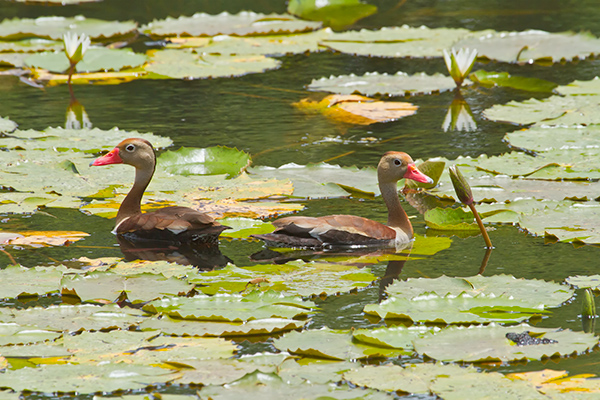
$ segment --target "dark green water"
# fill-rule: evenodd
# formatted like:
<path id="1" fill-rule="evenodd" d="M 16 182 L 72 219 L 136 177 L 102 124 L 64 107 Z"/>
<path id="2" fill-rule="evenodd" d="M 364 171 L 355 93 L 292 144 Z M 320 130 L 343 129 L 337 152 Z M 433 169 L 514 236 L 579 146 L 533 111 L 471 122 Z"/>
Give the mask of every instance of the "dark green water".
<path id="1" fill-rule="evenodd" d="M 177 146 L 204 147 L 218 144 L 237 147 L 252 154 L 255 165 L 277 166 L 290 162 L 320 162 L 352 151 L 334 162 L 343 165 L 373 166 L 385 150 L 400 150 L 422 159 L 439 156 L 454 158 L 460 155 L 499 154 L 510 150 L 502 141 L 504 133 L 518 128 L 482 120 L 480 112 L 494 104 L 540 96 L 508 89 L 467 89 L 462 92 L 473 112 L 478 127 L 474 132 L 443 132 L 441 125 L 453 97 L 451 93 L 409 98 L 420 107 L 416 115 L 396 122 L 365 127 L 341 127 L 322 117 L 308 117 L 290 104 L 308 95 L 304 88 L 312 79 L 324 76 L 375 71 L 393 73 L 400 70 L 410 73 L 422 71 L 429 73 L 446 71 L 442 60 L 381 59 L 321 53 L 282 57 L 283 66 L 275 71 L 238 78 L 188 81 L 140 81 L 114 86 L 78 86 L 74 88 L 78 99 L 84 106 L 94 126 L 106 129 L 117 125 L 120 129 L 150 132 L 171 137 Z M 595 1 L 416 1 L 368 1 L 381 7 L 379 13 L 360 22 L 353 28 L 399 25 L 507 30 L 541 29 L 553 32 L 588 30 L 600 36 L 600 8 Z M 597 273 L 599 249 L 592 247 L 575 248 L 566 244 L 548 244 L 511 226 L 501 226 L 490 235 L 495 247 L 484 275 L 504 273 L 519 277 L 561 281 L 569 275 Z M 76 15 L 106 19 L 132 19 L 141 23 L 168 16 L 190 15 L 201 10 L 212 14 L 224 11 L 284 12 L 284 1 L 209 1 L 107 0 L 103 2 L 64 7 L 36 6 L 0 1 L 0 18 Z M 113 221 L 84 215 L 74 210 L 48 209 L 44 215 L 0 217 L 0 228 L 53 229 L 74 229 L 90 232 L 91 236 L 70 247 L 10 251 L 21 264 L 31 266 L 80 257 L 122 256 L 111 233 Z M 0 116 L 9 117 L 25 129 L 43 129 L 49 126 L 64 126 L 69 94 L 65 86 L 37 89 L 22 84 L 14 77 L 0 76 Z M 478 273 L 484 251 L 481 237 L 462 239 L 454 237 L 451 247 L 427 259 L 407 261 L 400 277 L 468 276 Z M 374 287 L 356 294 L 331 298 L 321 304 L 322 312 L 313 319 L 311 328 L 326 326 L 336 329 L 371 326 L 361 313 L 364 305 L 378 301 L 379 289 Z M 560 84 L 593 78 L 600 69 L 599 60 L 544 66 L 514 66 L 493 63 L 476 67 L 551 80 Z M 380 220 L 385 220 L 385 206 L 378 201 L 334 199 L 308 202 L 305 214 L 353 213 Z M 545 366 L 538 362 L 500 367 L 500 371 L 533 370 L 548 367 L 566 369 L 573 373 L 600 373 L 600 356 L 592 353 Z M 580 305 L 577 299 L 557 309 L 540 325 L 581 330 Z M 261 243 L 237 240 L 223 242 L 220 249 L 240 266 L 251 265 L 248 255 L 261 249 Z M 427 235 L 422 217 L 406 204 L 417 233 Z M 384 143 L 357 144 L 356 140 L 366 137 L 388 140 Z M 376 265 L 373 270 L 382 277 L 386 265 Z M 321 141 L 337 136 L 345 143 Z M 8 258 L 0 253 L 0 265 L 8 264 Z M 136 48 L 143 49 L 144 38 L 140 38 Z"/>

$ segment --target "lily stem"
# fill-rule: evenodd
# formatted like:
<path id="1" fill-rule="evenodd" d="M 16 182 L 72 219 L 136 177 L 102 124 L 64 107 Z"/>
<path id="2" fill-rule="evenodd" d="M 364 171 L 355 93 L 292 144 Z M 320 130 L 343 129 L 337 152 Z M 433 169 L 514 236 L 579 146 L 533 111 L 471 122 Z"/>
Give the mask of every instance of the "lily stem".
<path id="1" fill-rule="evenodd" d="M 468 204 L 468 205 L 474 215 L 479 227 L 484 239 L 487 248 L 489 249 L 493 248 L 493 246 L 486 229 L 473 203 Z"/>

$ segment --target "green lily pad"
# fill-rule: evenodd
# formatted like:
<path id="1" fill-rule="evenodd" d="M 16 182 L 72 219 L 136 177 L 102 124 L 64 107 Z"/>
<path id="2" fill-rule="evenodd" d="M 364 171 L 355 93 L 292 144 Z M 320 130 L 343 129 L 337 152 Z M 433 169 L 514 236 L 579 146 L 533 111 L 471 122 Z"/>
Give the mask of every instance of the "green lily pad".
<path id="1" fill-rule="evenodd" d="M 322 45 L 340 52 L 356 55 L 382 57 L 429 57 L 441 57 L 444 49 L 451 48 L 455 42 L 472 33 L 465 29 L 438 28 L 432 29 L 423 26 L 416 28 L 403 26 L 401 27 L 383 28 L 373 31 L 368 30 L 352 31 L 337 33 L 321 42 Z"/>
<path id="2" fill-rule="evenodd" d="M 592 334 L 560 329 L 534 327 L 524 324 L 506 327 L 493 324 L 485 326 L 457 327 L 450 327 L 434 334 L 428 335 L 414 340 L 414 347 L 418 353 L 440 361 L 457 361 L 474 362 L 497 361 L 536 360 L 557 355 L 564 356 L 585 352 L 597 344 L 599 340 Z M 508 332 L 520 334 L 528 331 L 534 337 L 556 340 L 556 342 L 544 344 L 519 346 L 505 336 Z"/>
<path id="3" fill-rule="evenodd" d="M 473 213 L 469 211 L 467 212 L 460 208 L 455 209 L 447 208 L 444 209 L 440 208 L 436 208 L 425 212 L 424 217 L 428 227 L 433 229 L 440 230 L 465 231 L 479 231 L 479 226 L 474 221 L 474 217 Z"/>
<path id="4" fill-rule="evenodd" d="M 117 329 L 126 329 L 139 323 L 146 318 L 147 314 L 140 310 L 129 308 L 121 308 L 115 304 L 101 306 L 86 304 L 80 305 L 54 305 L 47 307 L 33 307 L 19 310 L 4 308 L 0 311 L 0 321 L 7 323 L 16 323 L 20 325 L 31 325 L 41 329 L 73 333 L 83 330 L 91 331 Z"/>
<path id="5" fill-rule="evenodd" d="M 248 218 L 225 218 L 219 221 L 222 224 L 232 228 L 221 233 L 221 237 L 234 238 L 246 238 L 253 234 L 264 234 L 273 232 L 276 228 L 269 222 L 262 222 L 264 221 Z"/>
<path id="6" fill-rule="evenodd" d="M 106 271 L 123 276 L 128 276 L 148 273 L 156 275 L 161 275 L 167 278 L 175 277 L 179 279 L 186 278 L 190 276 L 194 276 L 198 274 L 198 269 L 191 265 L 185 265 L 164 261 L 152 261 L 139 260 L 132 262 L 121 262 L 110 264 L 100 267 L 94 268 L 94 271 Z"/>
<path id="7" fill-rule="evenodd" d="M 277 292 L 270 291 L 268 292 L 254 292 L 246 296 L 236 295 L 200 296 L 185 298 L 168 298 L 151 302 L 144 306 L 144 310 L 154 314 L 161 313 L 177 318 L 204 321 L 240 322 L 268 318 L 297 318 L 307 316 L 312 310 L 314 303 L 308 301 L 304 301 L 299 297 L 285 296 Z"/>
<path id="8" fill-rule="evenodd" d="M 79 35 L 84 33 L 94 40 L 106 40 L 133 34 L 137 28 L 137 23 L 130 21 L 123 22 L 115 21 L 105 21 L 81 16 L 71 17 L 48 16 L 34 19 L 6 19 L 0 22 L 0 38 L 12 40 L 27 38 L 32 36 L 49 39 L 59 40 L 63 40 L 63 34 L 69 31 Z"/>
<path id="9" fill-rule="evenodd" d="M 564 149 L 587 149 L 600 147 L 600 125 L 578 126 L 567 127 L 561 126 L 534 126 L 528 129 L 511 132 L 505 135 L 504 140 L 514 147 L 539 152 L 546 152 L 554 150 L 559 151 L 564 151 Z"/>
<path id="10" fill-rule="evenodd" d="M 29 39 L 5 41 L 0 41 L 0 52 L 31 53 L 41 51 L 58 51 L 63 49 L 64 45 L 63 41 L 34 38 L 29 38 Z"/>
<path id="11" fill-rule="evenodd" d="M 184 16 L 173 18 L 168 17 L 163 20 L 155 20 L 140 28 L 141 32 L 153 37 L 182 36 L 203 36 L 232 35 L 241 36 L 263 34 L 290 33 L 309 31 L 320 28 L 320 23 L 305 21 L 296 18 L 290 15 L 274 14 L 264 14 L 244 11 L 237 14 L 231 14 L 224 12 L 217 15 L 211 15 L 204 13 L 197 13 L 190 17 Z"/>
<path id="12" fill-rule="evenodd" d="M 383 319 L 394 319 L 407 320 L 415 322 L 425 322 L 451 324 L 486 323 L 495 321 L 504 322 L 520 322 L 543 313 L 543 303 L 537 300 L 521 299 L 515 299 L 507 295 L 498 296 L 482 293 L 475 296 L 462 292 L 459 296 L 451 295 L 441 296 L 433 293 L 429 293 L 424 295 L 411 298 L 392 296 L 378 304 L 370 304 L 365 306 L 364 310 L 365 314 L 376 316 Z"/>
<path id="13" fill-rule="evenodd" d="M 472 37 L 463 39 L 453 44 L 454 48 L 465 48 L 476 49 L 479 57 L 510 63 L 554 62 L 580 60 L 588 58 L 598 53 L 600 40 L 588 33 L 575 33 L 571 32 L 553 33 L 536 30 L 529 30 L 521 32 L 500 32 L 484 34 L 475 33 Z"/>
<path id="14" fill-rule="evenodd" d="M 185 294 L 192 290 L 193 286 L 184 281 L 174 278 L 167 278 L 163 276 L 149 273 L 143 273 L 132 275 L 124 276 L 110 272 L 91 272 L 84 275 L 68 276 L 64 276 L 61 282 L 63 291 L 74 291 L 82 301 L 113 301 L 117 299 L 122 292 L 126 293 L 128 299 L 132 302 L 141 302 L 174 295 Z"/>
<path id="15" fill-rule="evenodd" d="M 271 318 L 252 320 L 246 321 L 242 323 L 231 323 L 219 322 L 173 319 L 164 315 L 161 319 L 153 318 L 148 318 L 140 324 L 140 329 L 145 330 L 157 330 L 167 335 L 186 336 L 213 337 L 212 336 L 241 338 L 247 336 L 257 336 L 272 335 L 300 328 L 306 324 L 306 321 L 278 318 Z"/>
<path id="16" fill-rule="evenodd" d="M 183 147 L 175 151 L 169 151 L 162 153 L 158 159 L 159 166 L 169 173 L 186 176 L 191 175 L 211 175 L 226 174 L 230 177 L 239 175 L 251 162 L 249 154 L 243 151 L 232 148 L 221 146 L 199 149 Z"/>
<path id="17" fill-rule="evenodd" d="M 29 54 L 23 53 L 0 53 L 0 68 L 9 67 L 22 68 L 26 66 L 24 60 L 29 57 Z"/>
<path id="18" fill-rule="evenodd" d="M 173 382 L 187 385 L 191 384 L 196 385 L 223 385 L 237 380 L 259 369 L 264 370 L 258 365 L 254 365 L 250 363 L 241 362 L 237 360 L 191 360 L 189 361 L 177 362 L 177 366 L 183 364 L 186 368 L 181 369 L 181 373 Z"/>
<path id="19" fill-rule="evenodd" d="M 14 323 L 0 323 L 0 346 L 13 345 L 19 345 L 50 341 L 62 336 L 62 333 L 48 330 L 42 330 L 34 326 L 21 325 Z"/>
<path id="20" fill-rule="evenodd" d="M 365 344 L 357 344 L 352 341 L 352 335 L 347 331 L 340 331 L 325 329 L 317 330 L 309 330 L 301 332 L 289 332 L 282 337 L 274 340 L 272 345 L 281 350 L 285 350 L 291 353 L 306 357 L 333 360 L 349 360 L 386 357 L 394 357 L 400 355 L 401 351 L 395 349 L 369 346 Z"/>
<path id="21" fill-rule="evenodd" d="M 7 118 L 1 117 L 0 118 L 0 133 L 4 133 L 4 134 L 13 132 L 17 127 L 17 124 L 13 121 Z"/>
<path id="22" fill-rule="evenodd" d="M 0 298 L 14 298 L 18 296 L 36 295 L 40 295 L 48 293 L 56 293 L 59 291 L 60 281 L 66 268 L 37 267 L 31 268 L 27 268 L 16 265 L 10 265 L 0 271 L 0 278 L 4 284 L 0 289 Z"/>
<path id="23" fill-rule="evenodd" d="M 188 50 L 152 50 L 148 51 L 149 62 L 143 67 L 147 71 L 156 75 L 151 78 L 176 79 L 200 79 L 205 78 L 242 76 L 251 73 L 258 73 L 277 68 L 281 65 L 280 61 L 260 55 L 221 55 L 197 54 Z"/>
<path id="24" fill-rule="evenodd" d="M 570 285 L 580 289 L 587 288 L 598 289 L 600 286 L 600 275 L 582 276 L 570 276 L 566 278 L 566 282 Z"/>
<path id="25" fill-rule="evenodd" d="M 440 328 L 436 327 L 416 326 L 406 327 L 402 325 L 397 326 L 377 328 L 378 329 L 359 329 L 352 332 L 353 338 L 358 341 L 364 343 L 374 346 L 396 348 L 409 350 L 413 348 L 412 342 L 415 338 L 420 337 L 430 332 L 437 332 Z"/>
<path id="26" fill-rule="evenodd" d="M 403 72 L 397 72 L 395 75 L 381 74 L 374 72 L 359 76 L 353 74 L 349 75 L 317 79 L 312 81 L 308 86 L 308 89 L 314 91 L 324 91 L 341 94 L 348 94 L 359 93 L 367 96 L 382 95 L 397 96 L 418 95 L 436 93 L 442 92 L 454 89 L 456 85 L 452 78 L 446 75 L 438 74 L 429 75 L 425 73 L 420 73 L 409 75 Z M 465 81 L 464 85 L 470 84 L 470 81 Z"/>
<path id="27" fill-rule="evenodd" d="M 80 394 L 94 393 L 133 389 L 142 389 L 152 384 L 163 383 L 172 380 L 175 376 L 171 370 L 156 367 L 123 364 L 83 365 L 68 364 L 64 365 L 43 365 L 38 368 L 23 368 L 15 370 L 8 370 L 0 376 L 0 387 L 7 387 L 18 391 L 27 390 L 47 393 L 62 392 L 76 392 Z"/>
<path id="28" fill-rule="evenodd" d="M 478 70 L 470 74 L 469 77 L 472 81 L 485 86 L 494 86 L 507 87 L 515 89 L 538 92 L 552 92 L 558 85 L 558 84 L 538 78 L 534 78 L 518 76 L 513 76 L 506 72 L 494 72 L 482 70 Z"/>
<path id="29" fill-rule="evenodd" d="M 90 47 L 81 62 L 77 64 L 75 70 L 76 72 L 119 71 L 125 68 L 134 68 L 142 65 L 148 60 L 145 54 L 134 53 L 131 49 L 115 49 L 99 47 Z M 35 53 L 24 60 L 27 67 L 40 68 L 55 72 L 66 72 L 69 68 L 69 61 L 63 51 L 59 52 L 47 52 Z"/>
<path id="30" fill-rule="evenodd" d="M 340 382 L 343 378 L 341 374 L 353 368 L 357 368 L 359 364 L 354 362 L 338 361 L 339 360 L 332 361 L 317 359 L 311 359 L 305 358 L 303 359 L 287 359 L 277 366 L 277 373 L 283 380 L 289 384 L 297 385 L 302 384 L 325 384 L 331 382 Z"/>
<path id="31" fill-rule="evenodd" d="M 596 77 L 591 80 L 586 81 L 582 81 L 576 80 L 566 85 L 562 85 L 556 88 L 555 90 L 558 94 L 570 96 L 577 95 L 596 95 L 600 94 L 600 77 Z"/>
<path id="32" fill-rule="evenodd" d="M 314 295 L 332 295 L 362 288 L 369 286 L 377 277 L 367 268 L 358 268 L 352 265 L 344 265 L 296 261 L 292 261 L 285 264 L 257 265 L 250 268 L 241 268 L 231 265 L 219 270 L 207 272 L 190 279 L 188 282 L 198 284 L 197 290 L 207 294 L 226 293 L 237 293 L 253 289 L 257 286 L 262 290 L 276 290 L 291 294 L 296 294 L 304 297 Z"/>
<path id="33" fill-rule="evenodd" d="M 329 26 L 339 30 L 377 12 L 377 6 L 365 3 L 358 0 L 328 0 L 324 5 L 316 0 L 291 0 L 288 4 L 287 11 L 291 14 L 295 15 L 303 19 L 323 22 L 325 26 Z"/>
<path id="34" fill-rule="evenodd" d="M 458 379 L 465 375 L 481 376 L 474 367 L 463 368 L 456 365 L 430 364 L 423 364 L 412 364 L 404 367 L 390 364 L 377 366 L 373 365 L 368 365 L 358 369 L 354 369 L 344 373 L 344 378 L 356 385 L 363 386 L 385 391 L 400 391 L 413 394 L 429 394 L 431 385 L 438 379 L 444 377 L 450 377 L 453 379 Z"/>
<path id="35" fill-rule="evenodd" d="M 518 279 L 510 275 L 501 274 L 490 276 L 477 275 L 463 278 L 442 276 L 434 279 L 428 278 L 411 278 L 396 281 L 386 288 L 387 292 L 395 297 L 402 297 L 410 299 L 432 293 L 442 296 L 450 295 L 455 296 L 465 293 L 475 297 L 482 293 L 494 296 L 509 296 L 516 301 L 527 301 L 547 307 L 557 307 L 571 298 L 575 292 L 565 286 L 557 283 L 534 279 Z"/>
<path id="36" fill-rule="evenodd" d="M 151 133 L 142 133 L 135 131 L 125 131 L 115 128 L 108 130 L 103 130 L 98 128 L 80 129 L 66 129 L 59 127 L 48 127 L 44 131 L 26 130 L 17 130 L 4 137 L 0 138 L 0 147 L 11 149 L 19 148 L 20 152 L 22 149 L 33 150 L 56 149 L 60 151 L 72 150 L 90 153 L 97 153 L 103 150 L 111 150 L 116 144 L 125 139 L 131 137 L 138 137 L 150 141 L 154 147 L 158 149 L 170 146 L 173 142 L 170 138 L 158 136 Z"/>

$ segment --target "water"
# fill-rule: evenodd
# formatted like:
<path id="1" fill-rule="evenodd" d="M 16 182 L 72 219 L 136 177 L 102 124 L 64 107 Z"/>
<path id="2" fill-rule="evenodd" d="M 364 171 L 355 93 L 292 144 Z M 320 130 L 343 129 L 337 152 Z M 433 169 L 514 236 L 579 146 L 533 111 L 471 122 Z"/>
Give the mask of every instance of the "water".
<path id="1" fill-rule="evenodd" d="M 220 144 L 239 148 L 252 154 L 254 165 L 278 166 L 290 162 L 319 162 L 333 158 L 341 165 L 374 166 L 382 153 L 389 150 L 407 151 L 416 158 L 496 155 L 510 150 L 501 139 L 505 133 L 519 128 L 483 120 L 480 112 L 494 104 L 548 95 L 505 89 L 468 88 L 462 92 L 474 115 L 478 128 L 473 132 L 443 132 L 441 125 L 453 97 L 452 93 L 406 98 L 420 107 L 417 115 L 392 123 L 367 126 L 340 126 L 320 116 L 307 116 L 290 105 L 310 94 L 304 88 L 313 79 L 323 76 L 371 72 L 445 72 L 443 60 L 382 59 L 325 53 L 282 57 L 283 66 L 278 70 L 239 78 L 186 81 L 138 81 L 116 86 L 91 85 L 74 87 L 77 98 L 84 106 L 94 126 L 105 129 L 117 126 L 121 129 L 148 132 L 171 137 L 177 146 L 204 147 Z M 381 7 L 379 13 L 358 23 L 355 28 L 377 28 L 382 26 L 399 25 L 507 30 L 541 29 L 553 32 L 586 30 L 600 36 L 600 9 L 595 1 L 492 1 L 385 1 L 369 1 Z M 594 247 L 575 248 L 567 244 L 548 244 L 511 226 L 500 226 L 490 234 L 495 247 L 484 275 L 509 274 L 522 278 L 563 281 L 566 276 L 593 274 L 597 271 L 598 249 Z M 107 0 L 103 2 L 64 7 L 36 6 L 10 2 L 0 2 L 0 18 L 52 15 L 78 15 L 106 19 L 130 18 L 142 23 L 167 16 L 190 15 L 201 10 L 213 14 L 224 11 L 284 12 L 284 1 L 194 1 Z M 32 216 L 11 216 L 0 220 L 2 229 L 77 229 L 91 233 L 90 237 L 69 247 L 10 251 L 20 263 L 27 266 L 56 263 L 82 256 L 93 257 L 121 256 L 111 231 L 113 221 L 82 214 L 74 210 L 49 209 Z M 13 77 L 0 76 L 0 115 L 18 122 L 21 129 L 43 129 L 49 126 L 64 126 L 69 94 L 65 86 L 36 89 L 20 83 Z M 453 238 L 451 247 L 429 258 L 407 261 L 400 277 L 468 276 L 478 273 L 484 253 L 482 237 Z M 336 329 L 373 326 L 360 314 L 364 305 L 377 301 L 380 289 L 376 286 L 358 293 L 330 298 L 321 303 L 322 311 L 311 321 L 311 328 L 326 326 Z M 578 79 L 592 79 L 600 68 L 598 59 L 551 66 L 517 66 L 492 63 L 475 67 L 546 79 L 562 84 Z M 307 202 L 306 215 L 352 213 L 385 221 L 385 208 L 379 200 L 333 199 Z M 539 325 L 581 330 L 579 296 L 555 311 Z M 248 255 L 262 249 L 261 243 L 242 240 L 223 240 L 221 250 L 239 266 L 251 265 Z M 600 373 L 597 353 L 561 360 L 554 368 L 568 369 L 570 373 Z M 546 366 L 539 361 L 522 365 L 505 365 L 497 369 L 504 372 L 542 369 Z M 405 203 L 417 233 L 427 234 L 422 217 Z M 378 139 L 367 146 L 356 142 L 368 136 Z M 373 268 L 376 275 L 383 276 L 386 265 L 377 265 Z M 243 345 L 244 351 L 251 352 L 259 345 Z M 7 257 L 0 253 L 0 265 L 8 263 Z M 134 46 L 139 50 L 144 48 L 141 38 Z"/>

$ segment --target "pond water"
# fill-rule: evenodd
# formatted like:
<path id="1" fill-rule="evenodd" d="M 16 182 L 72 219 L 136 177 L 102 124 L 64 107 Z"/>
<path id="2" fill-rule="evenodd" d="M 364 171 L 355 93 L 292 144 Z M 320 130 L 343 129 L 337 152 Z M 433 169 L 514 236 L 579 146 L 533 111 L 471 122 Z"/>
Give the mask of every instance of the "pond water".
<path id="1" fill-rule="evenodd" d="M 291 162 L 302 164 L 327 161 L 345 166 L 374 166 L 384 151 L 396 150 L 409 152 L 416 160 L 440 156 L 453 159 L 459 156 L 497 155 L 510 150 L 501 137 L 518 127 L 483 120 L 480 112 L 495 104 L 547 95 L 504 89 L 466 88 L 462 94 L 473 112 L 477 127 L 473 132 L 443 131 L 442 123 L 453 97 L 452 92 L 406 99 L 419 106 L 418 114 L 395 122 L 365 126 L 342 126 L 319 116 L 307 116 L 290 105 L 310 94 L 304 88 L 312 79 L 324 76 L 371 72 L 445 72 L 444 60 L 380 59 L 323 52 L 281 58 L 283 65 L 278 70 L 231 79 L 139 81 L 114 86 L 92 85 L 74 87 L 77 98 L 85 108 L 94 127 L 150 132 L 172 138 L 176 146 L 201 147 L 220 145 L 235 147 L 251 154 L 254 165 L 277 166 Z M 415 0 L 411 1 L 371 0 L 380 8 L 378 13 L 357 23 L 351 29 L 401 25 L 440 27 L 464 27 L 472 30 L 491 29 L 502 31 L 540 29 L 553 32 L 586 30 L 600 36 L 600 9 L 595 1 L 449 1 Z M 589 275 L 597 272 L 600 249 L 589 246 L 576 248 L 569 244 L 545 244 L 544 239 L 531 236 L 512 226 L 498 226 L 490 235 L 495 248 L 483 275 L 510 274 L 518 277 L 560 281 L 571 275 Z M 213 14 L 223 11 L 285 12 L 284 1 L 127 0 L 107 0 L 102 2 L 60 7 L 28 5 L 0 0 L 0 18 L 81 15 L 104 19 L 132 19 L 142 23 L 167 16 L 189 15 L 201 11 Z M 91 258 L 122 255 L 111 232 L 113 221 L 70 210 L 48 208 L 42 213 L 24 216 L 2 216 L 1 229 L 79 230 L 92 235 L 72 246 L 10 251 L 23 266 L 42 265 L 84 256 Z M 48 87 L 42 90 L 25 85 L 13 77 L 0 75 L 0 115 L 16 121 L 21 129 L 43 129 L 49 126 L 63 126 L 70 96 L 66 86 Z M 485 253 L 482 237 L 453 238 L 451 247 L 433 256 L 407 261 L 399 277 L 469 276 L 477 273 Z M 376 285 L 366 290 L 317 301 L 322 310 L 312 319 L 309 328 L 347 329 L 374 326 L 362 314 L 363 305 L 377 302 L 380 290 Z M 542 78 L 561 84 L 576 80 L 591 80 L 599 71 L 600 61 L 594 59 L 549 67 L 536 65 L 478 64 L 476 68 L 507 71 L 519 75 Z M 386 210 L 381 200 L 329 199 L 308 201 L 303 215 L 315 216 L 333 213 L 350 213 L 385 221 Z M 539 325 L 581 330 L 580 304 L 578 295 L 573 302 L 553 310 Z M 253 265 L 248 256 L 264 247 L 259 242 L 244 240 L 221 240 L 221 250 L 239 266 Z M 595 352 L 578 357 L 562 359 L 551 367 L 575 373 L 600 373 L 600 356 Z M 502 372 L 544 369 L 548 366 L 539 361 L 525 364 L 506 364 L 494 369 Z M 423 217 L 403 201 L 417 234 L 427 235 Z M 242 344 L 242 351 L 249 353 L 271 347 L 267 344 Z M 375 275 L 384 276 L 386 264 L 372 266 Z M 367 136 L 378 139 L 368 144 L 356 143 Z M 0 253 L 0 265 L 8 265 L 8 258 Z M 133 47 L 144 49 L 143 37 Z"/>

